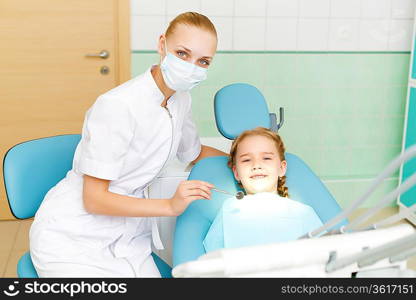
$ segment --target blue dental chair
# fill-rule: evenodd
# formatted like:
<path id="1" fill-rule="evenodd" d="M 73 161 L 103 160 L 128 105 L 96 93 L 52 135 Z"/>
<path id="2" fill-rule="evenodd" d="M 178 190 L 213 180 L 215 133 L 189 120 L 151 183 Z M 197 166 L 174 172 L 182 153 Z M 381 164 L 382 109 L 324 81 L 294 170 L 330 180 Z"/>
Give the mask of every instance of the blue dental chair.
<path id="1" fill-rule="evenodd" d="M 72 167 L 73 158 L 76 147 L 80 140 L 80 134 L 68 134 L 32 140 L 15 145 L 5 154 L 3 164 L 4 180 L 7 197 L 12 214 L 18 219 L 27 219 L 34 216 L 48 190 L 57 184 L 66 174 Z M 33 265 L 29 252 L 26 252 L 19 260 L 17 266 L 17 276 L 23 278 L 37 278 L 38 275 Z M 153 257 L 162 277 L 171 277 L 171 267 L 152 252 Z"/>
<path id="2" fill-rule="evenodd" d="M 276 132 L 283 125 L 283 109 L 280 107 L 280 123 L 276 123 L 276 114 L 269 114 L 265 99 L 259 90 L 253 86 L 241 83 L 236 83 L 224 87 L 217 92 L 214 99 L 214 105 L 216 124 L 219 131 L 224 137 L 233 140 L 243 131 L 260 126 L 272 129 Z M 191 203 L 181 216 L 177 216 L 173 244 L 173 267 L 186 262 L 194 260 L 205 253 L 203 241 L 211 225 L 223 203 L 229 196 L 213 192 L 210 200 L 198 200 Z M 313 208 L 324 224 L 342 211 L 340 207 L 322 182 L 306 164 L 295 154 L 285 152 L 287 163 L 286 182 L 291 199 L 307 204 Z M 217 188 L 234 193 L 240 190 L 231 170 L 227 165 L 228 158 L 224 156 L 210 157 L 200 160 L 192 169 L 188 180 L 202 180 L 214 184 Z M 346 220 L 333 227 L 335 229 L 347 223 Z"/>

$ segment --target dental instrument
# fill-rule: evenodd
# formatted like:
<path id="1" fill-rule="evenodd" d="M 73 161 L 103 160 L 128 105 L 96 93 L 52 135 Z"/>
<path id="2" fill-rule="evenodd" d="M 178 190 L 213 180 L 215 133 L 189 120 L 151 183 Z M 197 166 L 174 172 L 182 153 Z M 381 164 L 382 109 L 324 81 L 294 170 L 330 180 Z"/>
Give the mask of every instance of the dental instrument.
<path id="1" fill-rule="evenodd" d="M 376 223 L 374 223 L 359 230 L 367 230 L 376 229 L 390 225 L 391 225 L 404 219 L 411 215 L 411 214 L 416 212 L 416 204 L 415 204 L 410 207 L 406 208 L 405 208 L 400 212 L 380 221 Z"/>
<path id="2" fill-rule="evenodd" d="M 416 174 L 411 175 L 404 183 L 394 190 L 385 196 L 377 205 L 370 209 L 362 215 L 361 215 L 356 219 L 349 224 L 340 228 L 344 232 L 349 232 L 356 228 L 360 224 L 364 222 L 377 213 L 386 205 L 395 200 L 398 196 L 402 194 L 408 190 L 416 184 Z"/>
<path id="3" fill-rule="evenodd" d="M 239 191 L 235 194 L 233 194 L 229 192 L 215 188 L 212 188 L 212 190 L 222 193 L 230 195 L 235 197 L 239 200 L 243 199 L 244 197 L 244 193 L 241 191 Z"/>
<path id="4" fill-rule="evenodd" d="M 401 154 L 392 161 L 373 182 L 363 195 L 351 204 L 350 207 L 327 222 L 322 226 L 299 238 L 315 237 L 327 229 L 332 227 L 348 217 L 350 214 L 364 202 L 365 202 L 378 186 L 399 167 L 405 162 L 416 156 L 416 145 L 414 145 Z M 344 233 L 346 229 L 356 226 L 358 223 L 367 220 L 370 215 L 380 210 L 383 205 L 394 199 L 406 191 L 416 183 L 416 175 L 413 175 L 395 190 L 384 197 L 381 203 L 364 215 L 359 217 L 359 218 L 348 225 L 345 225 L 338 229 L 329 231 L 325 235 L 341 233 Z"/>
<path id="5" fill-rule="evenodd" d="M 338 259 L 330 260 L 327 264 L 325 268 L 326 272 L 332 272 L 343 268 L 352 264 L 356 264 L 360 268 L 372 265 L 378 261 L 387 258 L 393 258 L 393 261 L 398 261 L 399 256 L 400 254 L 400 259 L 405 259 L 408 257 L 403 257 L 403 252 L 410 253 L 414 253 L 416 246 L 416 233 L 389 242 L 373 248 L 368 248 L 348 256 Z"/>

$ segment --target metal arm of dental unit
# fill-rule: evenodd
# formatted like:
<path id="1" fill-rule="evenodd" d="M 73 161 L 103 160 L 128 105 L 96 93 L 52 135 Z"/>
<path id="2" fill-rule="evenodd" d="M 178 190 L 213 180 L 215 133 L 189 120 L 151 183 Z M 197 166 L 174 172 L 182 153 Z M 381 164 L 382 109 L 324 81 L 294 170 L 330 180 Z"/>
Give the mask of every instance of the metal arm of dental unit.
<path id="1" fill-rule="evenodd" d="M 360 268 L 374 264 L 376 262 L 385 258 L 390 258 L 391 263 L 407 259 L 408 257 L 413 256 L 416 252 L 416 233 L 412 234 L 404 237 L 387 243 L 373 248 L 364 249 L 364 250 L 340 259 L 333 259 L 328 262 L 326 266 L 326 272 L 332 272 L 341 269 L 349 265 L 356 263 Z"/>
<path id="2" fill-rule="evenodd" d="M 277 118 L 276 113 L 269 113 L 271 126 L 271 130 L 277 133 L 279 129 L 283 126 L 284 120 L 284 109 L 285 108 L 281 107 L 279 109 L 279 123 L 277 123 Z"/>
<path id="3" fill-rule="evenodd" d="M 344 211 L 320 227 L 301 237 L 301 238 L 310 237 L 315 237 L 317 236 L 326 230 L 332 227 L 349 216 L 352 212 L 364 202 L 365 202 L 378 186 L 404 163 L 410 159 L 416 156 L 416 145 L 409 148 L 392 161 L 373 182 L 363 195 L 354 202 Z M 332 234 L 343 233 L 350 231 L 358 225 L 368 219 L 372 215 L 380 210 L 385 205 L 389 203 L 393 200 L 416 184 L 416 174 L 415 173 L 393 191 L 386 195 L 377 205 L 361 216 L 349 224 L 328 232 L 324 235 Z M 409 214 L 412 210 L 410 207 L 408 212 Z"/>

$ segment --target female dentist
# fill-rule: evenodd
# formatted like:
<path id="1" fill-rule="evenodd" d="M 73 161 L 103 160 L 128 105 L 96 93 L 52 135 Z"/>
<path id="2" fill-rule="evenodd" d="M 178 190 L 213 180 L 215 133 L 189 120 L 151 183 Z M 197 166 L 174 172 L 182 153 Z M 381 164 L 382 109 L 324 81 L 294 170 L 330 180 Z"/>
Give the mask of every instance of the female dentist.
<path id="1" fill-rule="evenodd" d="M 193 200 L 210 198 L 211 183 L 193 180 L 180 182 L 172 199 L 148 199 L 146 189 L 168 162 L 176 156 L 183 162 L 195 162 L 207 156 L 229 155 L 221 151 L 201 144 L 191 117 L 191 98 L 189 90 L 205 79 L 207 70 L 216 51 L 217 37 L 215 27 L 207 17 L 191 11 L 179 15 L 171 21 L 165 34 L 159 37 L 158 52 L 161 56 L 161 63 L 151 67 L 144 73 L 101 95 L 87 112 L 84 121 L 81 139 L 76 149 L 72 168 L 62 180 L 48 192 L 37 213 L 30 229 L 30 251 L 32 260 L 40 277 L 161 277 L 151 255 L 151 242 L 158 249 L 163 249 L 154 216 L 179 216 Z"/>

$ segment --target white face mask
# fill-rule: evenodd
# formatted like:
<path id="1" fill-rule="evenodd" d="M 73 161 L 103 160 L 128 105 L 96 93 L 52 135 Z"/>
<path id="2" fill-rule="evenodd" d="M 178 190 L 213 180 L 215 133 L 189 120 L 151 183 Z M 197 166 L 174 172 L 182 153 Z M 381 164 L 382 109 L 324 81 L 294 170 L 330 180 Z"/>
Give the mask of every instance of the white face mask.
<path id="1" fill-rule="evenodd" d="M 165 82 L 170 89 L 177 91 L 187 91 L 191 89 L 207 78 L 207 69 L 197 66 L 196 65 L 183 60 L 168 52 L 167 53 L 166 39 L 165 42 L 165 49 L 166 55 L 163 60 L 161 64 L 161 71 Z"/>

